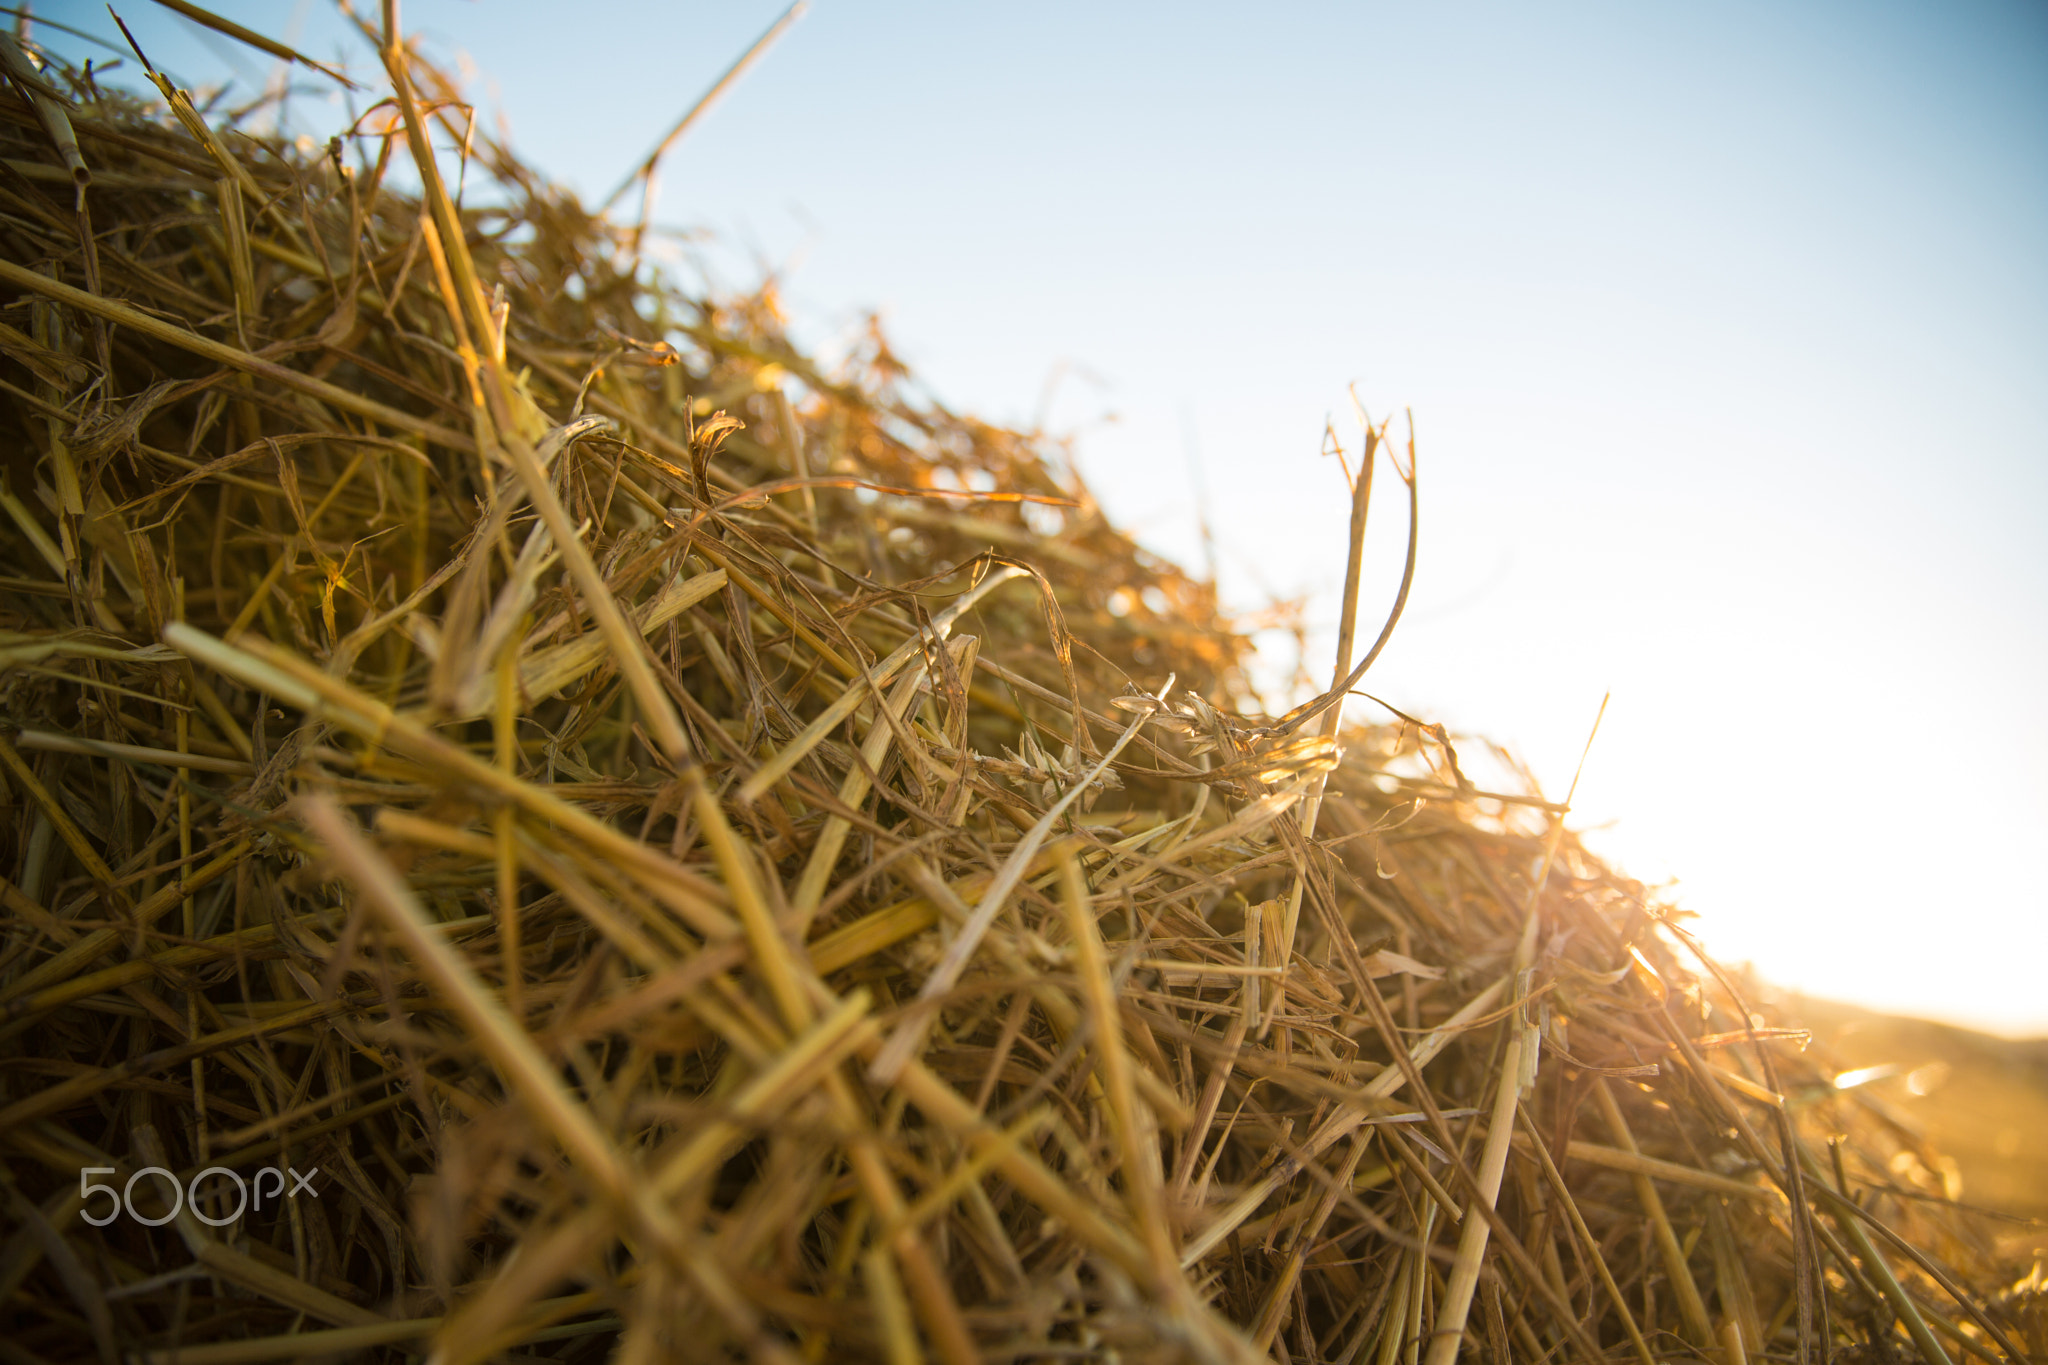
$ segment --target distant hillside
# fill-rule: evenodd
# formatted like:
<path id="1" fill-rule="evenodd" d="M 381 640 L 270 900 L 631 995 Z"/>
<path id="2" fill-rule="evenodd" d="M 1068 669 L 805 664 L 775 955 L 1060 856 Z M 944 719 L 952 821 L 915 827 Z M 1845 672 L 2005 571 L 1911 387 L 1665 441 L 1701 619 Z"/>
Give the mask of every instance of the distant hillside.
<path id="1" fill-rule="evenodd" d="M 2041 1220 L 2048 1219 L 2048 1039 L 2011 1040 L 1927 1021 L 1882 1015 L 1852 1006 L 1804 998 L 1785 1000 L 1786 1013 L 1815 1031 L 1815 1053 L 1841 1070 L 1896 1066 L 1897 1071 L 1857 1086 L 1852 1093 L 1887 1118 L 1921 1129 L 1960 1169 L 1963 1202 Z M 2048 1226 L 2038 1223 L 1999 1234 L 2048 1249 Z"/>

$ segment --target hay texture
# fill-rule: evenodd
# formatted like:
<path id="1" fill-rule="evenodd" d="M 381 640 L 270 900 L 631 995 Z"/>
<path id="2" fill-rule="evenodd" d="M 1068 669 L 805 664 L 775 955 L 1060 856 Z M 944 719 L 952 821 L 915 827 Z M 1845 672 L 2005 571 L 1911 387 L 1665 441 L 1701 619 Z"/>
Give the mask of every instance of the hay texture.
<path id="1" fill-rule="evenodd" d="M 826 370 L 791 346 L 773 296 L 696 298 L 642 263 L 640 232 L 588 213 L 470 126 L 453 87 L 382 32 L 366 31 L 385 68 L 333 145 L 266 141 L 167 85 L 144 103 L 14 44 L 0 110 L 0 874 L 1 1361 L 1241 1361 L 1336 1362 L 2018 1358 L 2043 1328 L 1987 1222 L 1957 1203 L 1938 1154 L 1867 1106 L 1701 958 L 1666 907 L 1581 848 L 1559 802 L 1474 789 L 1441 729 L 1339 724 L 1348 685 L 1282 717 L 1259 712 L 1211 587 L 1136 549 L 1038 440 L 916 401 L 878 333 Z M 1349 608 L 1364 534 L 1414 537 L 1416 456 L 1371 428 L 1354 482 Z M 1344 643 L 1334 679 L 1355 683 L 1400 612 Z"/>

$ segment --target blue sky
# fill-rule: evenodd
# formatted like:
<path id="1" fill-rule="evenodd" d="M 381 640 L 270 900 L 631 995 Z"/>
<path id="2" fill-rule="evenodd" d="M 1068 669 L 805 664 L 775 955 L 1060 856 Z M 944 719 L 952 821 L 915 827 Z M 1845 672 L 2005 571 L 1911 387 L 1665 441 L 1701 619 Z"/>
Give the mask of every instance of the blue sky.
<path id="1" fill-rule="evenodd" d="M 1239 605 L 1302 592 L 1327 633 L 1342 572 L 1343 486 L 1316 450 L 1326 413 L 1348 432 L 1349 384 L 1376 416 L 1410 407 L 1421 435 L 1425 538 L 1412 614 L 1369 685 L 1394 702 L 1510 743 L 1560 793 L 1603 691 L 1616 694 L 1579 801 L 1603 848 L 1642 876 L 1676 876 L 1710 943 L 1790 986 L 2016 1032 L 2048 1032 L 2047 766 L 2048 528 L 2048 8 L 2022 3 L 1621 5 L 943 5 L 822 0 L 665 164 L 660 221 L 715 231 L 705 255 L 734 283 L 774 265 L 809 335 L 826 340 L 872 306 L 933 390 L 953 406 L 1029 424 L 1060 365 L 1050 425 L 1073 434 L 1079 467 L 1114 516 L 1164 552 L 1198 561 L 1192 443 L 1220 541 L 1223 590 Z M 432 53 L 468 55 L 474 94 L 545 171 L 597 199 L 780 9 L 766 3 L 581 6 L 413 0 L 403 14 Z M 158 63 L 191 85 L 270 74 L 144 0 L 122 11 Z M 342 50 L 342 24 L 321 5 L 219 4 L 218 10 L 324 56 Z M 1391 498 L 1377 527 L 1367 598 L 1393 590 L 1399 533 Z M 309 83 L 291 126 L 324 137 L 347 117 Z M 44 11 L 105 29 L 84 3 Z"/>

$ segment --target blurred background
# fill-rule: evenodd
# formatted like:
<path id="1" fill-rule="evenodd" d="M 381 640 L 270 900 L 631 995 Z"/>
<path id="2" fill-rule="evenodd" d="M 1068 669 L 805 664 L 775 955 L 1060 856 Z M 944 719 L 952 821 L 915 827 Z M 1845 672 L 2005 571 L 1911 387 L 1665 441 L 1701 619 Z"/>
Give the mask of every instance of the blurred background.
<path id="1" fill-rule="evenodd" d="M 775 273 L 804 339 L 828 353 L 873 308 L 926 386 L 951 407 L 1060 436 L 1113 519 L 1185 565 L 1212 563 L 1226 604 L 1248 615 L 1298 599 L 1312 674 L 1325 683 L 1343 570 L 1346 499 L 1338 463 L 1320 454 L 1327 418 L 1356 463 L 1352 394 L 1403 443 L 1412 411 L 1423 485 L 1420 572 L 1406 622 L 1364 686 L 1406 710 L 1506 744 L 1561 797 L 1604 692 L 1614 696 L 1575 804 L 1597 847 L 1695 912 L 1709 946 L 1786 988 L 2016 1035 L 2048 1033 L 2048 394 L 2048 8 L 2032 0 L 1642 5 L 969 5 L 821 0 L 664 161 L 655 221 L 683 231 L 663 249 L 732 289 Z M 781 9 L 780 4 L 406 0 L 402 18 L 428 55 L 463 71 L 485 120 L 542 170 L 598 203 Z M 144 0 L 120 9 L 153 61 L 193 90 L 224 87 L 223 110 L 284 79 L 266 60 Z M 376 81 L 376 60 L 329 4 L 217 1 L 214 10 Z M 1400 576 L 1399 485 L 1385 477 L 1375 510 L 1363 613 L 1374 630 Z M 300 71 L 282 114 L 285 131 L 325 140 L 353 118 L 330 84 Z M 1277 704 L 1297 677 L 1292 637 L 1264 634 L 1259 676 Z M 45 1 L 36 12 L 118 43 L 103 7 Z M 115 55 L 47 27 L 37 36 L 75 58 Z"/>

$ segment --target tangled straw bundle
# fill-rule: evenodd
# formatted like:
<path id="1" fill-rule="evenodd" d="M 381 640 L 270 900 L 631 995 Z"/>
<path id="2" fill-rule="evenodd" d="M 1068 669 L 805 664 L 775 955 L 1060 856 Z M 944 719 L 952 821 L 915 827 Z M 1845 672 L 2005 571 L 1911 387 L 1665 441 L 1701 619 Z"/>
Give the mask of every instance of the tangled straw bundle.
<path id="1" fill-rule="evenodd" d="M 0 1160 L 9 1229 L 0 1250 L 0 1359 L 213 1362 L 301 1359 L 1403 1361 L 1668 1359 L 2019 1358 L 2040 1300 L 2005 1294 L 1993 1240 L 1944 1187 L 1940 1157 L 1844 1097 L 1643 892 L 1587 854 L 1540 797 L 1476 791 L 1435 727 L 1338 728 L 1341 699 L 1374 653 L 1345 640 L 1332 693 L 1282 718 L 1254 715 L 1213 590 L 1136 550 L 1028 437 L 911 401 L 878 335 L 829 374 L 789 345 L 772 297 L 696 299 L 641 266 L 637 243 L 477 137 L 458 206 L 430 144 L 465 134 L 447 81 L 387 41 L 390 97 L 326 150 L 216 127 L 162 81 L 171 117 L 16 48 L 0 108 L 6 527 L 0 546 Z M 1415 477 L 1371 430 L 1355 488 L 1349 608 L 1376 465 L 1402 476 L 1412 548 Z"/>

